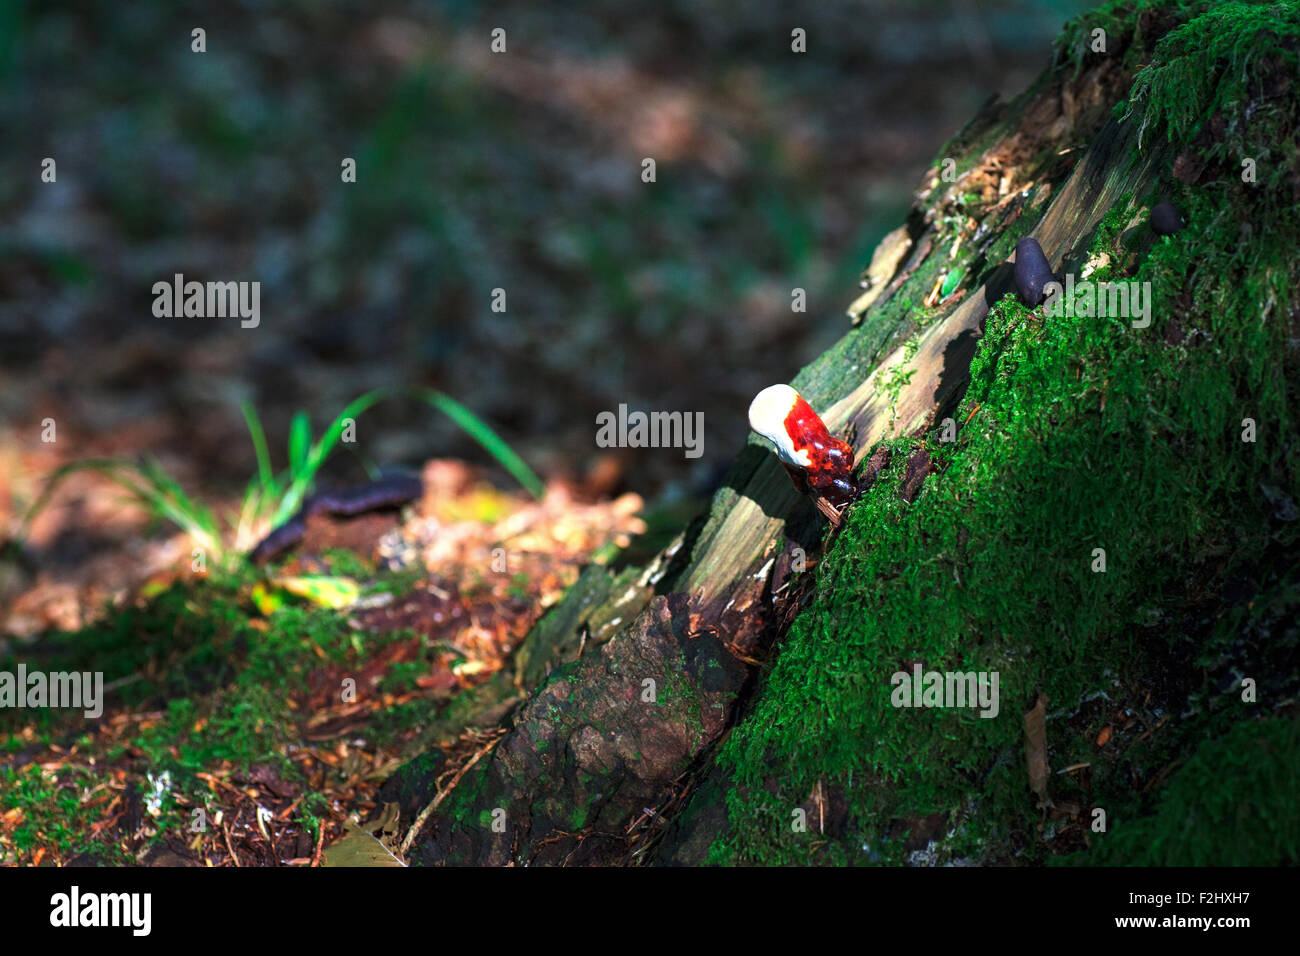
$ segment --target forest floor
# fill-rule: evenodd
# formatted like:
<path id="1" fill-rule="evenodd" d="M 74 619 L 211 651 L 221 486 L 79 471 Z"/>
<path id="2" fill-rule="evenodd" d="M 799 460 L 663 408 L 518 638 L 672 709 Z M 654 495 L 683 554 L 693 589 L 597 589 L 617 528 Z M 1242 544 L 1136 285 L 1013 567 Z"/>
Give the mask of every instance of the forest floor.
<path id="1" fill-rule="evenodd" d="M 155 574 L 84 629 L 53 635 L 21 649 L 19 659 L 32 671 L 100 670 L 109 675 L 101 718 L 86 722 L 76 711 L 4 709 L 0 729 L 9 734 L 0 773 L 6 803 L 0 815 L 0 860 L 12 863 L 145 862 L 157 865 L 319 865 L 322 847 L 341 835 L 350 816 L 375 812 L 374 791 L 398 766 L 437 745 L 453 760 L 488 731 L 457 724 L 456 706 L 478 688 L 502 692 L 488 722 L 517 702 L 511 656 L 526 633 L 592 561 L 606 561 L 646 531 L 639 496 L 628 494 L 604 503 L 582 504 L 563 483 L 552 482 L 542 499 L 501 492 L 461 461 L 433 461 L 424 470 L 425 497 L 402 512 L 313 518 L 299 547 L 264 572 L 242 562 L 210 572 Z M 337 611 L 329 595 L 342 591 L 347 608 Z"/>

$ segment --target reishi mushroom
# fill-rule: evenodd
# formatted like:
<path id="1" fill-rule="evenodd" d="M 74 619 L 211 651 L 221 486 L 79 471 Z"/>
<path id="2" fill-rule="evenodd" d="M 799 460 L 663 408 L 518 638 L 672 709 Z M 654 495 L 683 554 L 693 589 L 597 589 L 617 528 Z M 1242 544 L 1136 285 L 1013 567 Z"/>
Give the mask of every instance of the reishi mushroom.
<path id="1" fill-rule="evenodd" d="M 818 508 L 838 527 L 843 509 L 856 497 L 857 489 L 851 475 L 855 456 L 848 443 L 831 435 L 822 420 L 802 396 L 789 385 L 780 384 L 767 387 L 759 392 L 750 405 L 748 415 L 750 428 L 773 443 L 779 460 L 800 492 L 814 495 Z"/>

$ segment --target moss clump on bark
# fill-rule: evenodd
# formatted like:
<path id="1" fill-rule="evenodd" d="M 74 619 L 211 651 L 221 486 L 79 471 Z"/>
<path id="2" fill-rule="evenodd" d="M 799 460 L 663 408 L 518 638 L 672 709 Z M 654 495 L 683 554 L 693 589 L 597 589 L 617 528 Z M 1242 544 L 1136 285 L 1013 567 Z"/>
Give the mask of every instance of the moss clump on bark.
<path id="1" fill-rule="evenodd" d="M 1294 166 L 1297 118 L 1295 4 L 1129 4 L 1104 7 L 1113 32 L 1132 36 L 1143 17 L 1169 26 L 1130 91 L 1125 121 L 1181 150 L 1180 177 L 1159 184 L 1160 195 L 1180 205 L 1188 226 L 1172 237 L 1156 238 L 1142 222 L 1156 196 L 1139 196 L 1107 217 L 1072 270 L 1091 260 L 1091 279 L 1150 283 L 1151 325 L 1136 328 L 1128 318 L 1031 313 L 1007 296 L 991 310 L 956 422 L 965 423 L 954 443 L 929 434 L 924 442 L 937 467 L 912 505 L 899 500 L 902 455 L 856 507 L 818 571 L 818 589 L 777 654 L 751 710 L 722 748 L 718 764 L 736 782 L 728 797 L 729 823 L 711 849 L 715 862 L 899 862 L 917 850 L 915 833 L 929 832 L 927 860 L 1031 861 L 1072 853 L 1084 862 L 1145 862 L 1144 835 L 1169 833 L 1196 788 L 1212 810 L 1189 817 L 1194 826 L 1219 827 L 1243 788 L 1241 777 L 1214 771 L 1224 736 L 1260 734 L 1262 759 L 1287 758 L 1273 729 L 1259 730 L 1257 720 L 1300 688 L 1296 621 L 1300 600 L 1300 452 L 1294 415 L 1300 404 L 1300 305 L 1292 293 L 1300 273 L 1300 192 Z M 968 709 L 895 709 L 890 676 L 917 663 L 925 670 L 998 672 L 1001 710 L 993 720 Z M 1292 829 L 1236 818 L 1228 832 L 1190 832 L 1169 860 L 1264 863 L 1300 857 L 1300 838 Z M 1050 790 L 1061 813 L 1038 807 L 1027 783 L 1022 716 L 1040 691 L 1048 697 L 1048 760 L 1052 770 L 1088 763 L 1086 772 L 1051 776 Z M 1125 709 L 1145 716 L 1150 729 L 1098 746 L 1099 731 Z M 805 833 L 791 830 L 792 811 L 810 803 L 823 813 Z M 1275 767 L 1258 770 L 1259 781 L 1295 785 Z M 1107 810 L 1108 833 L 1090 830 L 1092 808 Z M 1258 182 L 1241 180 L 1243 157 L 1258 160 Z M 1256 703 L 1243 701 L 1241 679 L 1255 680 Z"/>

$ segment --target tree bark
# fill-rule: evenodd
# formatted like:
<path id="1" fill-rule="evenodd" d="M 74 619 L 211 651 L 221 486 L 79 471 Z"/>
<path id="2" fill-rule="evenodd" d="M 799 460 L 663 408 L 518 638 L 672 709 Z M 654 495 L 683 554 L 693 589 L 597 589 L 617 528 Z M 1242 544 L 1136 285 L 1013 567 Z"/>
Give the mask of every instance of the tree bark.
<path id="1" fill-rule="evenodd" d="M 772 640 L 797 609 L 797 588 L 789 588 L 795 547 L 804 549 L 810 566 L 820 550 L 826 525 L 809 500 L 797 494 L 773 454 L 755 438 L 741 452 L 706 516 L 649 566 L 615 575 L 594 566 L 531 633 L 516 660 L 515 688 L 530 697 L 514 714 L 501 744 L 467 774 L 414 843 L 412 859 L 426 863 L 603 863 L 637 861 L 701 863 L 725 813 L 726 782 L 706 758 L 737 716 Z M 1075 271 L 1099 220 L 1123 197 L 1145 195 L 1168 157 L 1150 148 L 1138 158 L 1131 136 L 1110 117 L 1110 107 L 1131 81 L 1110 61 L 1073 77 L 1060 67 L 1012 104 L 990 103 L 954 143 L 954 158 L 973 163 L 951 184 L 932 172 L 904 228 L 885 238 L 867 274 L 873 286 L 852 308 L 861 322 L 791 383 L 819 410 L 831 431 L 848 435 L 860 462 L 883 440 L 922 435 L 956 410 L 990 306 L 1011 289 L 1011 262 L 987 260 L 1011 236 L 1034 235 L 1055 267 Z M 896 306 L 934 298 L 926 265 L 950 254 L 956 242 L 975 250 L 964 292 L 917 334 L 915 346 L 883 347 L 893 334 L 905 343 L 916 319 Z M 437 792 L 428 762 L 417 762 L 399 773 L 382 795 L 401 804 L 404 823 L 413 819 Z M 911 501 L 929 472 L 928 455 L 911 455 L 899 493 Z M 975 220 L 949 226 L 964 194 L 994 192 Z M 691 798 L 690 780 L 704 781 Z"/>

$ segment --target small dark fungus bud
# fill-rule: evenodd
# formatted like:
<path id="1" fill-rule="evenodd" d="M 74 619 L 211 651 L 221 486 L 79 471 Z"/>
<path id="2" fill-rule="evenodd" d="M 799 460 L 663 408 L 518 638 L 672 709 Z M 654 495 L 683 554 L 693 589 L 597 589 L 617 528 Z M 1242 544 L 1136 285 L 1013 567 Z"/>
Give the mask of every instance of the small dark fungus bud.
<path id="1" fill-rule="evenodd" d="M 307 519 L 326 514 L 348 517 L 371 511 L 399 507 L 419 497 L 423 492 L 423 483 L 418 476 L 398 474 L 387 476 L 375 481 L 338 490 L 309 496 L 297 513 L 284 524 L 274 529 L 250 552 L 249 558 L 255 564 L 261 564 L 276 557 L 300 542 L 305 536 Z"/>
<path id="2" fill-rule="evenodd" d="M 851 477 L 854 460 L 852 448 L 846 442 L 831 435 L 822 420 L 798 392 L 788 385 L 774 385 L 763 390 L 755 397 L 749 409 L 749 422 L 752 429 L 773 443 L 778 457 L 801 492 L 810 493 L 829 502 L 836 510 L 841 509 L 855 497 L 857 488 Z"/>
<path id="3" fill-rule="evenodd" d="M 1162 236 L 1171 235 L 1183 228 L 1184 222 L 1181 212 L 1174 206 L 1168 203 L 1161 203 L 1152 208 L 1150 215 L 1150 223 L 1153 231 Z"/>
<path id="4" fill-rule="evenodd" d="M 371 511 L 400 507 L 420 497 L 423 492 L 423 483 L 419 476 L 394 474 L 366 483 L 312 496 L 305 501 L 302 510 L 306 515 L 313 516 L 326 513 L 342 516 L 352 516 Z"/>
<path id="5" fill-rule="evenodd" d="M 271 532 L 251 551 L 249 557 L 253 564 L 262 564 L 278 556 L 301 541 L 307 532 L 305 522 L 299 513 Z"/>
<path id="6" fill-rule="evenodd" d="M 1018 242 L 1015 249 L 1014 281 L 1021 299 L 1026 305 L 1032 308 L 1041 304 L 1047 295 L 1046 286 L 1057 280 L 1038 241 L 1031 237 L 1025 237 Z"/>

